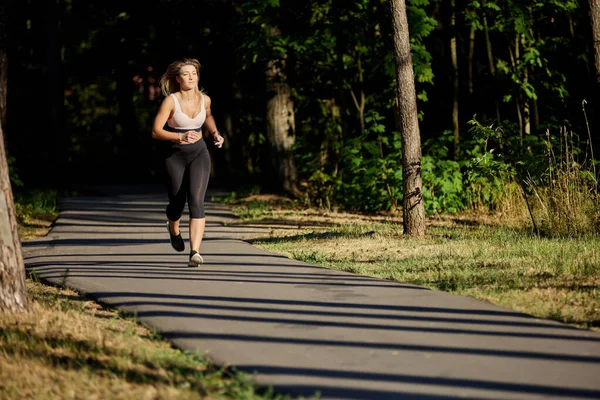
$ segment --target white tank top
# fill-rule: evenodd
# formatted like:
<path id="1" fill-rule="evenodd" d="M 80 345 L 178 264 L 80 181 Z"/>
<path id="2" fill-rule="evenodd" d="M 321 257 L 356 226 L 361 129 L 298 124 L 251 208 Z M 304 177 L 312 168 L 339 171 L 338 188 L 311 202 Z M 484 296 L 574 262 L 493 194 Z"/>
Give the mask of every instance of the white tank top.
<path id="1" fill-rule="evenodd" d="M 204 96 L 201 94 L 202 98 L 200 108 L 200 112 L 193 118 L 191 118 L 183 112 L 180 104 L 175 94 L 174 93 L 169 95 L 173 97 L 175 109 L 174 110 L 173 115 L 167 122 L 171 128 L 182 129 L 197 130 L 201 128 L 206 119 L 206 110 L 204 106 Z"/>

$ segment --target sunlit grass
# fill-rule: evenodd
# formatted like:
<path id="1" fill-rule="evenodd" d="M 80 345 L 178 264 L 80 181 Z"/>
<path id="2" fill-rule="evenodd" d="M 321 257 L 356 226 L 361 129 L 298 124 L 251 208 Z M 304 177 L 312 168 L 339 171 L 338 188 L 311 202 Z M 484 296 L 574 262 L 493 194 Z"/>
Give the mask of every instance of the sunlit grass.
<path id="1" fill-rule="evenodd" d="M 285 398 L 254 387 L 249 375 L 211 365 L 199 354 L 181 351 L 173 347 L 157 333 L 139 324 L 132 318 L 122 316 L 115 310 L 105 308 L 71 290 L 46 285 L 33 279 L 27 279 L 27 287 L 32 303 L 31 312 L 18 314 L 0 313 L 0 399 L 61 399 L 65 398 L 98 399 L 270 399 Z"/>
<path id="2" fill-rule="evenodd" d="M 49 229 L 52 223 L 58 216 L 58 195 L 56 191 L 33 190 L 26 192 L 16 192 L 14 195 L 15 210 L 18 223 L 18 230 L 21 240 L 27 240 L 45 235 Z"/>
<path id="3" fill-rule="evenodd" d="M 308 210 L 300 211 L 280 210 L 266 208 L 257 220 L 277 218 L 290 221 L 290 229 L 274 229 L 269 236 L 247 239 L 257 247 L 302 261 L 334 269 L 401 282 L 417 284 L 430 288 L 473 297 L 542 318 L 549 318 L 576 326 L 600 331 L 600 243 L 595 235 L 572 238 L 552 238 L 533 235 L 531 231 L 505 227 L 499 224 L 479 223 L 470 219 L 450 218 L 430 221 L 426 238 L 413 238 L 402 235 L 402 225 L 396 217 L 370 217 L 340 213 L 320 213 Z M 328 220 L 321 228 L 314 223 L 309 229 L 296 226 L 298 219 L 308 224 L 312 214 L 314 222 Z"/>

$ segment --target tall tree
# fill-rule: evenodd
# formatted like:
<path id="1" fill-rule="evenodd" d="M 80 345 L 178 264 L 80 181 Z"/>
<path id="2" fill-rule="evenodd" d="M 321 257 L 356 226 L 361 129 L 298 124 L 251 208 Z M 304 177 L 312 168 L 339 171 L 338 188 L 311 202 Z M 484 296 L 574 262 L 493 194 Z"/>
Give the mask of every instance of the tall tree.
<path id="1" fill-rule="evenodd" d="M 0 310 L 6 310 L 14 312 L 24 311 L 28 309 L 29 304 L 25 282 L 25 271 L 17 225 L 16 217 L 11 186 L 9 179 L 7 158 L 4 143 L 4 137 L 1 124 L 0 127 L 0 187 L 1 191 L 0 198 Z"/>
<path id="2" fill-rule="evenodd" d="M 457 43 L 456 9 L 456 5 L 455 0 L 450 0 L 451 17 L 450 28 L 451 33 L 450 36 L 450 52 L 452 65 L 453 79 L 453 103 L 452 118 L 454 142 L 454 160 L 458 159 L 459 153 L 460 136 L 459 123 L 459 77 L 458 66 Z"/>
<path id="3" fill-rule="evenodd" d="M 278 187 L 295 196 L 300 196 L 295 158 L 296 129 L 294 103 L 292 95 L 292 88 L 288 79 L 288 63 L 295 44 L 289 32 L 294 24 L 290 22 L 293 14 L 292 10 L 297 3 L 281 5 L 279 0 L 248 0 L 239 4 L 240 23 L 239 27 L 244 34 L 237 52 L 237 62 L 241 64 L 241 69 L 247 69 L 251 64 L 260 65 L 264 79 L 258 80 L 256 76 L 251 79 L 255 82 L 264 82 L 265 99 L 262 95 L 257 101 L 265 101 L 266 109 L 265 118 L 260 120 L 266 124 L 258 129 L 266 129 L 266 138 L 269 146 L 271 165 L 277 180 L 269 179 L 269 183 L 275 183 Z"/>
<path id="4" fill-rule="evenodd" d="M 27 310 L 29 305 L 25 280 L 25 270 L 21 250 L 21 246 L 17 228 L 17 223 L 9 174 L 9 170 L 4 137 L 2 127 L 6 120 L 6 107 L 8 56 L 8 43 L 7 39 L 8 33 L 8 18 L 7 9 L 10 2 L 5 2 L 0 7 L 0 113 L 1 117 L 0 122 L 0 246 L 0 310 L 5 310 L 16 312 Z"/>
<path id="5" fill-rule="evenodd" d="M 298 196 L 300 192 L 297 185 L 297 172 L 292 148 L 296 139 L 294 111 L 291 89 L 287 80 L 286 67 L 287 56 L 285 54 L 277 59 L 268 60 L 265 70 L 267 101 L 267 116 L 266 120 L 267 128 L 267 136 L 272 152 L 272 160 L 280 182 L 284 190 L 293 195 Z M 282 35 L 277 27 L 272 27 L 269 34 L 273 37 Z"/>
<path id="6" fill-rule="evenodd" d="M 592 28 L 594 51 L 594 55 L 596 75 L 596 81 L 600 83 L 600 0 L 589 0 L 590 14 L 591 24 Z"/>
<path id="7" fill-rule="evenodd" d="M 398 108 L 402 142 L 403 188 L 404 193 L 403 206 L 403 219 L 404 233 L 413 236 L 424 236 L 426 231 L 421 172 L 421 142 L 419 128 L 413 68 L 410 47 L 410 42 L 405 0 L 390 0 L 392 17 L 396 69 Z"/>
<path id="8" fill-rule="evenodd" d="M 0 124 L 6 127 L 6 109 L 8 78 L 7 74 L 8 70 L 8 17 L 10 1 L 4 1 L 0 6 Z"/>
<path id="9" fill-rule="evenodd" d="M 42 143 L 46 143 L 53 151 L 53 159 L 50 159 L 52 167 L 44 169 L 45 174 L 44 178 L 50 178 L 49 174 L 61 175 L 65 168 L 64 164 L 66 159 L 65 151 L 64 126 L 62 122 L 63 115 L 64 95 L 61 60 L 61 37 L 60 30 L 62 10 L 62 0 L 47 0 L 46 27 L 47 39 L 46 56 L 46 72 L 47 94 L 46 112 L 48 116 L 47 125 L 47 130 L 41 135 Z"/>
<path id="10" fill-rule="evenodd" d="M 488 61 L 489 71 L 494 85 L 492 86 L 494 94 L 495 86 L 496 74 L 495 61 L 493 54 L 493 50 L 492 43 L 490 37 L 490 29 L 489 29 L 487 16 L 484 10 L 483 19 L 483 23 L 486 45 L 486 52 Z M 496 117 L 496 121 L 499 125 L 501 123 L 500 108 L 498 96 L 493 96 L 494 98 Z"/>

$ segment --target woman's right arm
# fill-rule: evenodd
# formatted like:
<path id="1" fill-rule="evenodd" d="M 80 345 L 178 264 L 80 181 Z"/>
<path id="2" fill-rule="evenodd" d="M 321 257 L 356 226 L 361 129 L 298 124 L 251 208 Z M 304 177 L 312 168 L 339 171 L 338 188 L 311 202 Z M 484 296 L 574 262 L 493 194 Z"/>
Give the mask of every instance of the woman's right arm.
<path id="1" fill-rule="evenodd" d="M 169 117 L 174 109 L 174 102 L 171 96 L 167 96 L 163 101 L 160 107 L 154 120 L 152 131 L 152 138 L 159 140 L 166 140 L 175 142 L 179 143 L 182 137 L 178 133 L 167 131 L 163 129 Z"/>

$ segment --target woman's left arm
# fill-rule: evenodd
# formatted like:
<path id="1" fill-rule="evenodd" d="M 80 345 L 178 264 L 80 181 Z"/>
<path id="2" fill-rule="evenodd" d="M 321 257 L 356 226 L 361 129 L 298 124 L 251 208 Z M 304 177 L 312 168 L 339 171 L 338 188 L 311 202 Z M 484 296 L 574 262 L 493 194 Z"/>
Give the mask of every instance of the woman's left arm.
<path id="1" fill-rule="evenodd" d="M 216 126 L 215 120 L 211 112 L 211 101 L 209 96 L 205 95 L 205 100 L 206 116 L 205 125 L 212 138 L 215 145 L 219 148 L 223 146 L 224 139 L 220 134 Z"/>

